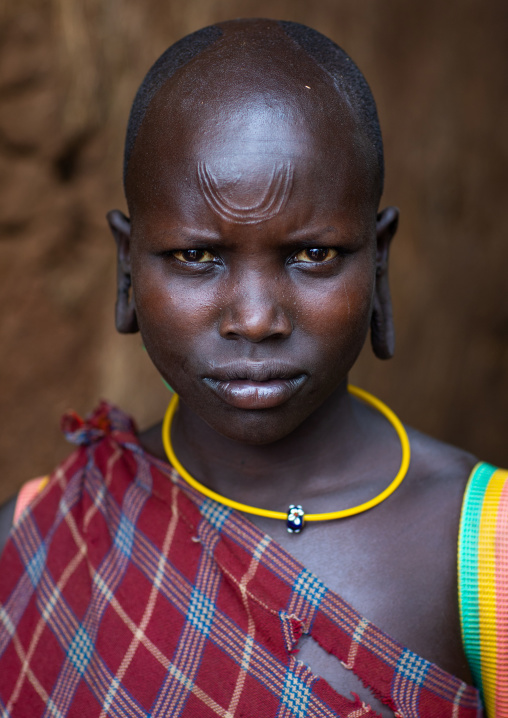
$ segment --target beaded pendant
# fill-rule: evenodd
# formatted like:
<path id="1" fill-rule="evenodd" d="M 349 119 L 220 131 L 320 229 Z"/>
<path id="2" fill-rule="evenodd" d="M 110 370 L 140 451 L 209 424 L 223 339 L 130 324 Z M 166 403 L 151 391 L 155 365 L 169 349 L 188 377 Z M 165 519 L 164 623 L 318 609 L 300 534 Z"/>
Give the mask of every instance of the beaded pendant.
<path id="1" fill-rule="evenodd" d="M 295 505 L 291 504 L 289 508 L 287 516 L 287 531 L 290 533 L 299 533 L 303 530 L 304 526 L 304 511 L 301 505 Z"/>

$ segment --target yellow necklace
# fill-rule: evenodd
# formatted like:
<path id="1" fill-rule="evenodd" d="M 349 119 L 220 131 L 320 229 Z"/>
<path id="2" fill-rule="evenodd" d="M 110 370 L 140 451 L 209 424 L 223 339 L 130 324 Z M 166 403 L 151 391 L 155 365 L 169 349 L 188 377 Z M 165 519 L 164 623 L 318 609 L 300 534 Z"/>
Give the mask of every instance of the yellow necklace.
<path id="1" fill-rule="evenodd" d="M 402 455 L 399 471 L 388 487 L 375 497 L 366 502 L 348 509 L 333 512 L 310 514 L 305 515 L 301 505 L 290 505 L 287 513 L 263 509 L 241 503 L 224 497 L 208 488 L 192 477 L 182 465 L 176 456 L 171 441 L 171 423 L 178 405 L 179 397 L 175 392 L 165 414 L 162 429 L 162 439 L 166 454 L 170 462 L 186 482 L 205 496 L 234 509 L 247 513 L 269 518 L 286 520 L 289 533 L 298 533 L 303 529 L 304 521 L 323 521 L 339 519 L 358 514 L 366 511 L 382 502 L 396 490 L 406 476 L 410 461 L 410 443 L 406 432 L 402 424 L 393 411 L 378 399 L 366 391 L 352 385 L 348 385 L 349 392 L 375 408 L 386 417 L 395 430 L 401 443 Z"/>

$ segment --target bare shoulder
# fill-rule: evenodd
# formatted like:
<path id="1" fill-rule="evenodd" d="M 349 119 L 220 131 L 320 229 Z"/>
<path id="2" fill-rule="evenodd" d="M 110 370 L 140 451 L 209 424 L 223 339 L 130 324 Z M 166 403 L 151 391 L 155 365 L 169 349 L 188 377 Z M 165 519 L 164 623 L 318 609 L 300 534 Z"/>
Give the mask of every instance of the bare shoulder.
<path id="1" fill-rule="evenodd" d="M 479 461 L 475 456 L 464 450 L 433 438 L 414 429 L 407 428 L 411 446 L 411 460 L 413 475 L 416 482 L 423 482 L 436 488 L 454 488 L 464 490 L 472 470 Z"/>
<path id="2" fill-rule="evenodd" d="M 391 552 L 395 566 L 395 582 L 402 597 L 398 605 L 396 616 L 390 614 L 387 607 L 383 628 L 411 649 L 467 682 L 472 681 L 462 647 L 458 600 L 457 569 L 457 551 L 461 513 L 466 486 L 477 459 L 467 452 L 407 428 L 411 446 L 411 462 L 408 474 L 401 486 L 399 495 L 393 503 L 393 522 L 397 529 L 396 540 L 384 547 L 385 553 Z"/>
<path id="3" fill-rule="evenodd" d="M 429 528 L 438 524 L 442 527 L 448 526 L 452 537 L 456 539 L 464 494 L 469 477 L 478 460 L 475 456 L 461 449 L 437 440 L 413 429 L 407 429 L 411 445 L 411 466 L 406 489 L 408 499 L 419 514 L 430 517 Z"/>

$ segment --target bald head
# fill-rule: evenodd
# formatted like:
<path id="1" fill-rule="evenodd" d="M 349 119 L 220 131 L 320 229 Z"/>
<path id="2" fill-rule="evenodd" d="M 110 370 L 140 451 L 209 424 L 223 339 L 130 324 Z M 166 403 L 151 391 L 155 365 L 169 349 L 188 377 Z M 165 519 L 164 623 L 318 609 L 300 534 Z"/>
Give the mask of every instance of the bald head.
<path id="1" fill-rule="evenodd" d="M 312 153 L 313 133 L 319 133 L 320 146 L 327 145 L 332 152 L 337 138 L 348 132 L 354 151 L 363 155 L 370 164 L 372 180 L 379 198 L 383 179 L 383 151 L 375 104 L 365 79 L 351 59 L 334 43 L 316 31 L 294 23 L 259 20 L 240 20 L 206 28 L 186 37 L 168 49 L 151 68 L 138 92 L 131 112 L 126 141 L 124 175 L 128 196 L 130 183 L 127 176 L 136 164 L 135 175 L 139 172 L 135 155 L 147 153 L 147 144 L 139 135 L 148 135 L 152 143 L 162 142 L 166 156 L 176 144 L 181 155 L 181 142 L 192 142 L 192 152 L 199 154 L 199 143 L 210 145 L 214 142 L 218 159 L 222 153 L 221 142 L 227 137 L 229 158 L 234 155 L 235 137 L 245 155 L 245 142 L 251 146 L 254 153 L 268 152 L 280 142 L 292 143 L 286 128 L 291 125 L 293 138 L 305 134 L 305 143 Z M 228 123 L 231 131 L 225 134 L 217 130 Z"/>

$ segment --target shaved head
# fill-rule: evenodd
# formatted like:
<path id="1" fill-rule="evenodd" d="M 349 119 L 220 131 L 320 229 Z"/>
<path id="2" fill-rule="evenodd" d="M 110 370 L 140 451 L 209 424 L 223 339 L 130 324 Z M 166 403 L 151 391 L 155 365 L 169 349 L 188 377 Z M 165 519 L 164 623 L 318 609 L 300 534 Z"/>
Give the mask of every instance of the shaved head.
<path id="1" fill-rule="evenodd" d="M 363 345 L 370 325 L 374 350 L 383 359 L 391 354 L 393 333 L 386 271 L 389 243 L 396 229 L 398 214 L 393 208 L 378 212 L 382 180 L 382 154 L 374 103 L 365 81 L 345 53 L 321 35 L 301 26 L 267 20 L 240 20 L 208 28 L 174 46 L 154 65 L 138 94 L 129 126 L 126 154 L 125 188 L 130 218 L 114 212 L 108 217 L 119 248 L 119 299 L 116 322 L 121 331 L 141 331 L 145 347 L 158 370 L 195 414 L 223 435 L 242 442 L 264 444 L 288 435 L 344 383 Z M 286 361 L 284 390 L 245 397 L 221 394 L 211 368 L 238 361 L 265 362 Z"/>
<path id="2" fill-rule="evenodd" d="M 333 147 L 335 136 L 342 134 L 346 126 L 351 131 L 356 151 L 368 156 L 378 199 L 382 191 L 384 171 L 382 139 L 374 100 L 364 77 L 346 53 L 328 38 L 309 28 L 295 23 L 266 20 L 237 20 L 205 28 L 184 38 L 169 48 L 149 70 L 135 98 L 128 125 L 124 164 L 124 179 L 128 198 L 131 160 L 141 129 L 147 118 L 151 116 L 151 137 L 180 141 L 176 133 L 183 128 L 188 131 L 192 129 L 208 143 L 208 134 L 221 122 L 236 123 L 238 141 L 242 142 L 246 135 L 252 138 L 260 130 L 265 135 L 269 126 L 274 143 L 287 121 L 308 130 L 317 125 Z M 217 155 L 222 151 L 218 144 Z"/>

